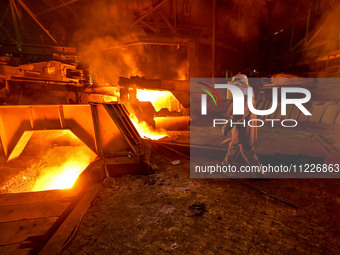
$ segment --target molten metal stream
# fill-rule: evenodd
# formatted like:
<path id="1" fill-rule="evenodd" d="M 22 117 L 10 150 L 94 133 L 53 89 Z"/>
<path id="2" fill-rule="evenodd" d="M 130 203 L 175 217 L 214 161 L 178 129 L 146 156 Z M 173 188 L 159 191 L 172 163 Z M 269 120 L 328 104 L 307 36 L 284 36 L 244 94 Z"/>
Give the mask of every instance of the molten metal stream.
<path id="1" fill-rule="evenodd" d="M 137 118 L 135 117 L 130 116 L 130 118 L 135 127 L 139 133 L 141 137 L 148 138 L 153 140 L 157 140 L 167 136 L 167 134 L 165 131 L 159 130 L 153 130 L 149 127 L 147 123 L 143 122 L 138 122 Z"/>

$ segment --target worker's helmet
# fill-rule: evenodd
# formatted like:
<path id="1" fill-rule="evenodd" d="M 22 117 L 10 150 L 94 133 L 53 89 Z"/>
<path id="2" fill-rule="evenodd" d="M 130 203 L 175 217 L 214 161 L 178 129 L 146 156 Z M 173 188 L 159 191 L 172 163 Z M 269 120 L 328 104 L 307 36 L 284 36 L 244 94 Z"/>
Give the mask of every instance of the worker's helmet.
<path id="1" fill-rule="evenodd" d="M 239 73 L 234 76 L 232 78 L 231 82 L 234 83 L 244 83 L 248 85 L 249 85 L 247 76 L 244 74 Z"/>

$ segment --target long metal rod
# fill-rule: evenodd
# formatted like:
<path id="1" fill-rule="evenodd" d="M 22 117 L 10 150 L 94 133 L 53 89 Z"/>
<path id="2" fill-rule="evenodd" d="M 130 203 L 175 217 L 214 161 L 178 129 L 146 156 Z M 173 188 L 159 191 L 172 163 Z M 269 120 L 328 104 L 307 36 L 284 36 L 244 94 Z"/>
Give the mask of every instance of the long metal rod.
<path id="1" fill-rule="evenodd" d="M 164 4 L 167 0 L 164 0 L 162 1 L 157 4 L 152 8 L 148 11 L 135 21 L 131 24 L 130 24 L 129 28 L 131 28 L 136 24 L 142 20 L 151 13 L 158 9 L 158 8 Z"/>
<path id="2" fill-rule="evenodd" d="M 177 33 L 177 1 L 175 0 L 173 0 L 173 19 L 175 32 Z"/>
<path id="3" fill-rule="evenodd" d="M 28 54 L 49 55 L 55 53 L 70 56 L 78 56 L 77 49 L 72 47 L 65 47 L 53 45 L 30 44 L 24 43 L 23 42 L 22 47 L 23 45 L 23 51 L 20 53 Z M 6 51 L 14 51 L 17 44 L 13 43 L 3 43 L 2 45 L 5 50 L 6 48 Z"/>
<path id="4" fill-rule="evenodd" d="M 77 19 L 79 19 L 79 15 L 78 14 L 74 9 L 69 6 L 69 3 L 68 5 L 64 6 L 74 14 L 72 15 L 75 15 Z M 64 0 L 60 0 L 62 3 L 63 5 L 65 3 Z"/>
<path id="5" fill-rule="evenodd" d="M 308 46 L 322 30 L 324 27 L 322 26 L 321 25 L 318 29 L 313 35 L 306 43 L 305 46 Z"/>
<path id="6" fill-rule="evenodd" d="M 178 42 L 155 42 L 149 41 L 151 42 L 144 41 L 146 42 L 140 41 L 141 42 L 135 41 L 137 42 L 129 42 L 124 44 L 116 45 L 103 49 L 97 49 L 86 52 L 88 53 L 102 51 L 106 51 L 128 47 L 142 45 L 150 45 L 169 46 L 174 46 L 178 47 L 178 45 L 184 46 L 188 46 L 187 45 L 186 43 Z"/>
<path id="7" fill-rule="evenodd" d="M 215 68 L 215 45 L 216 27 L 216 0 L 213 0 L 212 12 L 212 80 L 214 84 Z"/>
<path id="8" fill-rule="evenodd" d="M 4 22 L 7 17 L 8 13 L 10 9 L 10 5 L 7 5 L 7 6 L 2 16 L 1 15 L 0 24 L 0 28 L 2 26 Z"/>
<path id="9" fill-rule="evenodd" d="M 2 26 L 0 26 L 0 30 L 1 28 L 6 34 L 11 41 L 16 45 L 17 45 L 17 41 L 13 38 L 8 30 L 7 30 Z"/>
<path id="10" fill-rule="evenodd" d="M 56 12 L 66 20 L 68 20 L 68 18 L 63 11 L 61 11 L 57 9 Z M 42 0 L 43 3 L 49 6 L 49 8 L 53 8 L 54 7 L 53 4 L 49 3 L 51 2 L 47 0 Z"/>
<path id="11" fill-rule="evenodd" d="M 52 40 L 52 41 L 58 45 L 59 45 L 59 44 L 55 38 L 50 34 L 49 30 L 48 30 L 40 23 L 38 19 L 31 10 L 27 7 L 25 3 L 22 2 L 22 0 L 17 0 L 18 2 L 32 18 L 41 28 Z"/>
<path id="12" fill-rule="evenodd" d="M 309 28 L 310 24 L 311 11 L 311 7 L 308 11 L 307 21 L 306 28 L 305 43 L 309 42 L 308 41 Z"/>
<path id="13" fill-rule="evenodd" d="M 37 14 L 37 16 L 40 16 L 41 15 L 49 12 L 60 8 L 66 6 L 67 6 L 75 2 L 80 1 L 78 0 L 71 0 L 67 2 L 65 2 L 63 3 L 54 7 L 52 7 Z"/>
<path id="14" fill-rule="evenodd" d="M 20 31 L 18 19 L 19 15 L 17 7 L 14 1 L 15 0 L 10 0 L 10 5 L 12 14 L 12 18 L 15 31 L 16 37 L 16 43 L 20 45 L 20 47 L 22 43 L 22 39 Z"/>
<path id="15" fill-rule="evenodd" d="M 294 38 L 295 27 L 295 23 L 293 23 L 292 26 L 291 31 L 291 35 L 290 42 L 289 51 L 291 51 L 293 46 Z"/>
<path id="16" fill-rule="evenodd" d="M 163 13 L 161 10 L 160 13 L 159 11 L 161 17 L 165 22 L 167 25 L 171 30 L 175 35 L 176 33 L 176 31 L 172 25 L 167 18 Z"/>
<path id="17" fill-rule="evenodd" d="M 224 176 L 229 179 L 234 181 L 240 184 L 252 189 L 256 191 L 273 199 L 285 204 L 295 209 L 299 209 L 298 208 L 297 206 L 286 201 L 268 193 L 257 188 L 253 186 L 241 181 L 238 179 L 230 177 L 223 175 Z M 177 153 L 178 154 L 191 160 L 190 157 L 166 145 L 162 144 L 165 147 L 172 151 Z"/>
<path id="18" fill-rule="evenodd" d="M 158 30 L 147 23 L 142 20 L 141 22 L 140 20 L 140 23 L 147 27 L 152 31 L 156 33 L 157 31 Z"/>
<path id="19" fill-rule="evenodd" d="M 295 205 L 290 203 L 275 196 L 268 193 L 246 183 L 241 181 L 240 180 L 235 178 L 227 177 L 228 178 L 236 182 L 249 188 L 261 193 L 262 194 L 267 196 L 271 198 L 287 205 L 295 209 L 297 209 L 299 208 Z M 224 174 L 223 176 L 225 176 Z"/>

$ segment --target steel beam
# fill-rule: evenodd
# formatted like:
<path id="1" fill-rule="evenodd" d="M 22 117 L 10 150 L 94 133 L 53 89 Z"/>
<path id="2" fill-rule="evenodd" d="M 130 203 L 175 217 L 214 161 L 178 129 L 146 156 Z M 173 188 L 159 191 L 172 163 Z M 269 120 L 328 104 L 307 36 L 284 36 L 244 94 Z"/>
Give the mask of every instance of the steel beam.
<path id="1" fill-rule="evenodd" d="M 0 22 L 0 27 L 2 27 L 4 22 L 6 19 L 10 9 L 10 5 L 7 5 L 7 6 L 4 12 L 1 17 Z"/>
<path id="2" fill-rule="evenodd" d="M 131 28 L 136 24 L 138 23 L 146 17 L 151 13 L 158 9 L 160 7 L 166 2 L 168 1 L 166 0 L 164 0 L 162 1 L 157 4 L 152 8 L 149 10 L 139 18 L 131 24 L 130 24 L 129 28 Z"/>
<path id="3" fill-rule="evenodd" d="M 173 18 L 174 26 L 173 24 L 176 34 L 177 32 L 177 1 L 175 0 L 173 0 Z"/>
<path id="4" fill-rule="evenodd" d="M 215 72 L 215 48 L 216 42 L 215 44 L 216 36 L 216 0 L 213 0 L 212 7 L 212 43 L 211 48 L 212 46 L 212 81 L 214 84 Z"/>
<path id="5" fill-rule="evenodd" d="M 19 11 L 16 5 L 14 0 L 10 0 L 10 5 L 12 14 L 12 18 L 15 31 L 17 43 L 18 44 L 20 48 L 21 46 L 22 42 L 21 31 L 20 33 L 19 23 L 18 19 L 21 19 L 21 14 L 20 16 Z"/>
<path id="6" fill-rule="evenodd" d="M 67 2 L 63 2 L 63 3 L 58 5 L 54 7 L 52 7 L 48 9 L 38 13 L 37 16 L 40 16 L 41 15 L 55 10 L 69 5 L 75 2 L 77 2 L 80 0 L 71 0 Z"/>
<path id="7" fill-rule="evenodd" d="M 77 49 L 72 47 L 67 47 L 48 45 L 25 44 L 22 44 L 22 51 L 20 52 L 22 54 L 45 55 L 50 55 L 57 54 L 74 57 L 78 56 Z M 14 53 L 12 52 L 17 52 L 19 53 L 18 51 L 15 44 L 7 43 L 3 43 L 2 46 L 3 52 L 9 52 Z M 5 30 L 2 26 L 1 28 L 5 31 Z"/>
<path id="8" fill-rule="evenodd" d="M 57 13 L 66 20 L 70 19 L 68 18 L 70 17 L 66 15 L 62 10 L 58 9 L 56 9 L 55 12 Z M 48 8 L 53 8 L 53 4 L 51 4 L 51 2 L 47 0 L 43 0 L 41 1 L 50 7 Z"/>
<path id="9" fill-rule="evenodd" d="M 58 45 L 60 44 L 57 41 L 51 34 L 42 24 L 34 14 L 26 5 L 22 0 L 17 0 L 18 2 L 22 7 L 32 18 L 41 28 L 51 39 L 52 41 Z"/>
<path id="10" fill-rule="evenodd" d="M 163 13 L 164 12 L 159 11 L 161 12 L 159 12 L 162 19 L 164 20 L 167 25 L 176 36 L 176 32 L 177 33 L 175 29 L 167 18 Z"/>
<path id="11" fill-rule="evenodd" d="M 147 23 L 142 20 L 142 21 L 139 22 L 141 23 L 145 26 L 147 27 L 152 31 L 156 33 L 157 31 L 158 30 Z"/>

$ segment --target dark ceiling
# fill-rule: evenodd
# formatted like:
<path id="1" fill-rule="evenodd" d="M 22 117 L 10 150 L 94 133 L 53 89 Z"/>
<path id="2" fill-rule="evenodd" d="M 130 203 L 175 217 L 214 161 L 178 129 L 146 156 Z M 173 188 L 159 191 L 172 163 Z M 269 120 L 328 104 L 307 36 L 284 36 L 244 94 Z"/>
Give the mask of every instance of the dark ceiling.
<path id="1" fill-rule="evenodd" d="M 330 13 L 339 10 L 339 0 L 216 0 L 215 12 L 213 11 L 214 1 L 208 0 L 127 0 L 123 1 L 109 0 L 4 0 L 0 2 L 0 45 L 15 45 L 19 52 L 24 52 L 28 45 L 45 45 L 68 47 L 79 47 L 92 41 L 97 38 L 110 36 L 116 42 L 125 42 L 139 37 L 160 38 L 173 42 L 173 38 L 178 38 L 195 41 L 202 51 L 208 51 L 213 43 L 216 47 L 216 51 L 224 54 L 216 54 L 217 68 L 217 76 L 219 71 L 231 68 L 232 62 L 237 64 L 237 68 L 258 68 L 270 62 L 274 64 L 273 71 L 277 68 L 287 70 L 292 67 L 292 57 L 300 61 L 304 54 L 319 38 L 322 33 L 320 27 Z M 325 28 L 335 30 L 333 35 L 339 32 L 339 26 Z M 280 57 L 283 66 L 275 67 L 275 63 Z M 228 55 L 233 61 L 229 64 L 223 64 Z M 338 43 L 331 48 L 337 49 Z M 242 59 L 236 63 L 235 58 Z M 7 54 L 6 50 L 1 54 Z"/>

